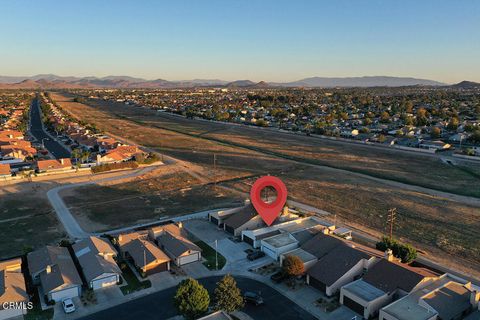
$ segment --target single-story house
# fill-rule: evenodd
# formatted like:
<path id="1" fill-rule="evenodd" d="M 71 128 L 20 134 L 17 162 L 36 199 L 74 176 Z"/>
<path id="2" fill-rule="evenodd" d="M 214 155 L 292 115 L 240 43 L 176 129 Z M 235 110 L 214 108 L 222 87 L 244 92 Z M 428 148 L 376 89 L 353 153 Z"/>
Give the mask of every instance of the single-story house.
<path id="1" fill-rule="evenodd" d="M 159 248 L 152 242 L 147 239 L 147 235 L 135 232 L 128 234 L 123 234 L 118 236 L 118 242 L 122 256 L 126 259 L 131 259 L 137 269 L 138 268 L 143 274 L 147 275 L 170 270 L 170 263 L 171 259 Z"/>
<path id="2" fill-rule="evenodd" d="M 300 247 L 304 250 L 310 253 L 315 256 L 319 259 L 321 258 L 337 247 L 344 244 L 344 241 L 335 237 L 327 235 L 322 233 L 319 233 L 305 243 Z"/>
<path id="3" fill-rule="evenodd" d="M 106 154 L 102 155 L 97 155 L 97 164 L 110 163 L 114 163 L 131 160 L 138 154 L 143 152 L 136 146 L 128 145 L 122 145 L 115 148 L 116 149 L 109 150 Z"/>
<path id="4" fill-rule="evenodd" d="M 67 248 L 61 247 L 47 246 L 29 253 L 27 257 L 29 271 L 34 283 L 40 283 L 43 292 L 48 300 L 61 301 L 66 298 L 71 298 L 79 296 L 81 292 L 82 281 L 78 273 L 74 263 Z"/>
<path id="5" fill-rule="evenodd" d="M 479 294 L 472 290 L 471 283 L 450 274 L 445 274 L 433 280 L 425 286 L 386 306 L 380 310 L 379 320 L 404 320 L 417 319 L 421 320 L 442 319 L 462 319 L 474 308 L 478 305 Z"/>
<path id="6" fill-rule="evenodd" d="M 261 217 L 257 213 L 255 209 L 251 203 L 234 213 L 224 220 L 224 230 L 236 236 L 240 236 L 243 230 L 251 229 L 255 229 L 266 226 Z"/>
<path id="7" fill-rule="evenodd" d="M 261 244 L 261 240 L 284 232 L 292 233 L 298 240 L 300 245 L 311 238 L 310 236 L 321 232 L 328 233 L 329 229 L 331 226 L 315 217 L 307 217 L 305 218 L 297 218 L 293 220 L 290 220 L 262 228 L 251 230 L 246 230 L 242 231 L 242 241 L 250 244 L 255 248 L 260 248 Z M 309 230 L 306 232 L 300 232 L 305 230 Z"/>
<path id="8" fill-rule="evenodd" d="M 276 260 L 279 260 L 281 254 L 292 250 L 298 247 L 298 242 L 289 232 L 284 232 L 277 235 L 272 236 L 261 240 L 261 250 L 267 255 L 271 257 Z"/>
<path id="9" fill-rule="evenodd" d="M 340 303 L 345 305 L 354 311 L 362 315 L 366 319 L 376 316 L 381 308 L 385 306 L 395 299 L 401 298 L 409 293 L 422 288 L 434 279 L 439 275 L 427 269 L 413 267 L 395 262 L 391 259 L 391 255 L 386 255 L 386 259 L 381 259 L 369 269 L 360 281 L 366 282 L 369 286 L 359 283 L 358 286 L 342 286 L 340 293 Z M 371 287 L 378 289 L 374 294 L 369 294 L 368 291 L 373 291 Z M 384 292 L 384 295 L 380 295 L 379 291 Z"/>
<path id="10" fill-rule="evenodd" d="M 75 243 L 72 247 L 80 265 L 85 279 L 89 288 L 95 290 L 115 285 L 120 282 L 121 271 L 116 262 L 115 259 L 117 252 L 111 244 L 105 239 L 91 236 Z"/>
<path id="11" fill-rule="evenodd" d="M 0 262 L 0 320 L 23 316 L 27 311 L 26 305 L 28 301 L 28 295 L 26 291 L 25 279 L 21 270 L 22 262 L 21 258 L 18 258 Z M 15 303 L 19 306 L 23 306 L 23 308 L 9 308 L 5 308 L 5 303 Z"/>
<path id="12" fill-rule="evenodd" d="M 368 283 L 360 279 L 357 280 L 345 285 L 341 289 L 340 302 L 366 319 L 367 319 L 374 315 L 383 306 L 387 304 L 391 301 L 391 297 L 387 293 Z"/>
<path id="13" fill-rule="evenodd" d="M 336 247 L 316 262 L 307 272 L 306 283 L 322 291 L 328 296 L 334 295 L 342 286 L 355 280 L 368 270 L 376 260 L 375 256 L 364 250 L 344 244 Z"/>
<path id="14" fill-rule="evenodd" d="M 202 258 L 201 253 L 201 249 L 194 243 L 187 239 L 181 228 L 174 224 L 165 225 L 153 228 L 149 231 L 149 237 L 154 237 L 155 241 L 158 245 L 172 260 L 178 267 L 192 262 L 201 261 Z"/>
<path id="15" fill-rule="evenodd" d="M 233 209 L 223 210 L 208 213 L 208 217 L 209 221 L 221 228 L 223 228 L 224 222 L 225 220 L 234 214 L 238 212 L 240 208 L 231 208 Z"/>
<path id="16" fill-rule="evenodd" d="M 419 147 L 420 148 L 434 151 L 441 150 L 447 150 L 451 148 L 451 145 L 442 141 L 438 140 L 434 141 L 424 141 L 420 142 Z"/>
<path id="17" fill-rule="evenodd" d="M 38 160 L 37 163 L 37 168 L 39 172 L 65 171 L 68 170 L 72 168 L 72 164 L 70 159 L 66 158 L 60 158 L 62 159 L 44 160 Z"/>

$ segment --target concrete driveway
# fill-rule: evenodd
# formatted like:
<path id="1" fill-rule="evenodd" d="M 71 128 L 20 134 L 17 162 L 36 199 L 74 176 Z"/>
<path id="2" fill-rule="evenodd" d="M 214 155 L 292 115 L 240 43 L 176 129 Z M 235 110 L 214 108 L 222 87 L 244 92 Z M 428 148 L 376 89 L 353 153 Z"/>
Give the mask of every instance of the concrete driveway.
<path id="1" fill-rule="evenodd" d="M 240 242 L 232 241 L 233 236 L 217 226 L 205 219 L 193 219 L 184 222 L 184 227 L 196 237 L 205 242 L 213 248 L 215 248 L 215 240 L 217 240 L 217 251 L 226 258 L 227 262 L 223 270 L 232 271 L 243 271 L 256 268 L 274 262 L 274 260 L 267 256 L 253 261 L 248 260 L 245 250 L 253 248 L 250 245 L 244 242 Z"/>

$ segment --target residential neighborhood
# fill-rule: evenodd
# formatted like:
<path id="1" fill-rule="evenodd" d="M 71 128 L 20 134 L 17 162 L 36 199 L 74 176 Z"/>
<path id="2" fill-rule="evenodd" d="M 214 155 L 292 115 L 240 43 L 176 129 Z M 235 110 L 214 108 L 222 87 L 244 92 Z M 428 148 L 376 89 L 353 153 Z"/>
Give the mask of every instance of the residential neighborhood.
<path id="1" fill-rule="evenodd" d="M 373 247 L 357 241 L 355 231 L 325 216 L 326 212 L 285 205 L 271 225 L 267 224 L 250 199 L 245 199 L 243 206 L 203 212 L 141 225 L 123 228 L 119 231 L 87 233 L 65 239 L 58 243 L 30 248 L 25 255 L 1 262 L 5 286 L 1 301 L 22 303 L 25 308 L 2 308 L 1 319 L 34 313 L 58 319 L 100 319 L 105 312 L 119 310 L 117 305 L 141 303 L 133 297 L 163 295 L 193 279 L 200 279 L 198 287 L 220 285 L 219 277 L 233 276 L 241 286 L 241 298 L 249 315 L 240 310 L 240 303 L 234 313 L 210 309 L 200 312 L 197 319 L 265 318 L 265 311 L 273 312 L 271 303 L 258 287 L 266 286 L 299 306 L 299 310 L 277 315 L 281 318 L 354 319 L 449 319 L 474 318 L 479 312 L 480 288 L 479 283 L 447 271 L 441 271 L 416 261 L 417 251 L 412 247 L 386 238 Z M 26 97 L 20 113 L 8 108 L 0 135 L 2 155 L 0 175 L 7 181 L 18 176 L 39 177 L 74 176 L 81 172 L 95 173 L 118 169 L 132 170 L 131 164 L 151 165 L 160 159 L 158 155 L 136 145 L 126 143 L 103 132 L 90 124 L 77 121 L 45 92 Z M 469 139 L 468 131 L 456 132 L 461 141 L 419 139 L 417 148 L 432 153 L 450 150 Z M 360 134 L 358 129 L 342 130 L 339 139 L 356 139 Z M 385 132 L 386 140 L 397 146 L 401 145 L 399 134 Z M 248 96 L 245 101 L 250 101 L 250 110 L 257 110 L 257 102 L 262 98 Z M 163 311 L 167 320 L 174 317 L 178 311 L 172 306 Z M 427 137 L 423 128 L 404 133 L 420 137 Z M 124 102 L 134 107 L 143 102 L 131 96 Z M 242 95 L 244 91 L 221 89 L 221 94 Z M 209 90 L 208 95 L 218 95 L 218 90 Z M 466 125 L 479 125 L 466 118 Z M 12 293 L 8 286 L 18 288 Z M 406 259 L 405 252 L 413 255 Z M 341 123 L 348 125 L 348 118 Z"/>
<path id="2" fill-rule="evenodd" d="M 48 100 L 48 95 L 42 93 L 37 95 L 22 93 L 17 96 L 7 93 L 0 96 L 0 175 L 5 181 L 14 179 L 29 178 L 45 174 L 77 173 L 79 169 L 89 170 L 93 167 L 99 166 L 98 171 L 126 168 L 132 167 L 132 162 L 151 163 L 157 161 L 156 155 L 143 152 L 138 146 L 125 144 L 92 128 L 84 126 L 72 120 Z"/>
<path id="3" fill-rule="evenodd" d="M 186 88 L 175 90 L 110 89 L 74 90 L 88 99 L 99 99 L 123 103 L 134 108 L 143 107 L 187 117 L 267 128 L 272 128 L 294 133 L 324 136 L 367 144 L 390 146 L 414 151 L 435 153 L 455 149 L 453 154 L 472 156 L 480 156 L 478 149 L 480 141 L 480 123 L 478 119 L 480 108 L 475 96 L 476 89 L 461 91 L 461 99 L 455 90 L 446 91 L 447 97 L 440 97 L 435 88 L 421 89 L 412 88 L 340 89 L 319 89 L 297 90 L 269 86 L 264 88 L 221 87 L 217 88 Z M 405 94 L 412 97 L 408 102 L 404 98 Z M 428 98 L 431 102 L 425 103 Z"/>

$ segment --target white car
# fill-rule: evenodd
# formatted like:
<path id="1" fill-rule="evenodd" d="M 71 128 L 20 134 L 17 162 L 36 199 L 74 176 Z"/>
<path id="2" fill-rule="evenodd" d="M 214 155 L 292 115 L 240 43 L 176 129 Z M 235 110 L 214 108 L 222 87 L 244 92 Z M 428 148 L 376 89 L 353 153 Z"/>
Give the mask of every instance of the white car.
<path id="1" fill-rule="evenodd" d="M 71 313 L 75 311 L 75 306 L 71 298 L 67 298 L 62 301 L 62 306 L 66 314 Z"/>

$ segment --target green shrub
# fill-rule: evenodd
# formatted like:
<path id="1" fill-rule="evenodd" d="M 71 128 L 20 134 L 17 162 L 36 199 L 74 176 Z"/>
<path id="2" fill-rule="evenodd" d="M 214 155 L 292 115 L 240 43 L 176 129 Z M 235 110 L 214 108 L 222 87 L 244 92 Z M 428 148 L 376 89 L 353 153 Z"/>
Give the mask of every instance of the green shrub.
<path id="1" fill-rule="evenodd" d="M 400 259 L 404 263 L 409 263 L 416 259 L 417 255 L 417 251 L 414 247 L 409 244 L 404 244 L 400 243 L 395 240 L 388 237 L 384 236 L 381 241 L 376 244 L 376 248 L 381 251 L 385 251 L 388 249 L 392 250 L 394 256 Z"/>

